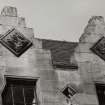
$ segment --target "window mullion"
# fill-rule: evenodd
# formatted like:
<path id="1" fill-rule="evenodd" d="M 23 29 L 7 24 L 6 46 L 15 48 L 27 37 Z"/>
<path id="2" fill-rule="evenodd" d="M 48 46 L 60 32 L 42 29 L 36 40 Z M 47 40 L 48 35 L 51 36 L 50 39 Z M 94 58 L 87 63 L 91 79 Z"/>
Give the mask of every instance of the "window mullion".
<path id="1" fill-rule="evenodd" d="M 36 86 L 34 89 L 34 92 L 35 104 L 37 104 L 37 100 L 36 91 Z"/>
<path id="2" fill-rule="evenodd" d="M 24 101 L 24 105 L 26 105 L 25 95 L 24 88 L 23 89 L 23 95 Z"/>
<path id="3" fill-rule="evenodd" d="M 14 100 L 13 89 L 13 85 L 10 85 L 12 96 L 13 105 L 15 105 Z"/>

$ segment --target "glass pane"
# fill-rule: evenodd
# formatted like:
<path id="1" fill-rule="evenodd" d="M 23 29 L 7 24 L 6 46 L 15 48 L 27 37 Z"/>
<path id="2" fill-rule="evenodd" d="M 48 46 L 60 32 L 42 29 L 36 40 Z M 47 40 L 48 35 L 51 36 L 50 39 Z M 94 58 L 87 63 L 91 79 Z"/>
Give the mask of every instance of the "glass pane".
<path id="1" fill-rule="evenodd" d="M 25 104 L 28 105 L 38 105 L 35 103 L 31 104 Z"/>
<path id="2" fill-rule="evenodd" d="M 20 86 L 13 86 L 13 91 L 14 103 L 24 103 L 23 90 L 24 89 Z"/>
<path id="3" fill-rule="evenodd" d="M 25 98 L 25 102 L 29 104 L 36 103 L 36 100 L 34 96 L 34 88 L 25 87 L 24 90 Z"/>
<path id="4" fill-rule="evenodd" d="M 26 105 L 23 103 L 16 103 L 13 105 Z"/>
<path id="5" fill-rule="evenodd" d="M 13 105 L 12 94 L 10 85 L 9 87 L 5 87 L 2 99 L 3 105 Z"/>

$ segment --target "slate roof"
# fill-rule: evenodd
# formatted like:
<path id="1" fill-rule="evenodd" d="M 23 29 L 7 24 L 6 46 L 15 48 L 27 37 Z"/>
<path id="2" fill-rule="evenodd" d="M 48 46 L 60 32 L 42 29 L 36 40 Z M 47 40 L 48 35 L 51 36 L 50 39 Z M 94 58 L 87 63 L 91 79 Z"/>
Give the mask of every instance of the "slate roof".
<path id="1" fill-rule="evenodd" d="M 42 39 L 42 48 L 45 49 L 50 50 L 51 51 L 52 63 L 54 67 L 66 69 L 76 69 L 79 67 L 74 63 L 71 64 L 70 61 L 70 59 L 72 55 L 74 52 L 74 50 L 78 44 L 77 42 L 68 42 L 64 41 L 50 40 Z"/>

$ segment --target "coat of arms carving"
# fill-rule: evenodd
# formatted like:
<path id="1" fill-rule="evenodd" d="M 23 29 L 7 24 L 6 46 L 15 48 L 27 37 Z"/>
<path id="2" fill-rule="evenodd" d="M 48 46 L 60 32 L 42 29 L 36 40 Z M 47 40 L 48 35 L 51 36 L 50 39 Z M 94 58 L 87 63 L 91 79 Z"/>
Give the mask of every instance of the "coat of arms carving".
<path id="1" fill-rule="evenodd" d="M 64 88 L 62 91 L 62 94 L 68 98 L 69 99 L 77 93 L 77 92 L 74 88 L 69 85 L 68 85 L 65 87 Z"/>
<path id="2" fill-rule="evenodd" d="M 28 48 L 32 46 L 32 42 L 25 37 L 24 36 L 24 35 L 14 28 L 11 30 L 10 30 L 7 32 L 6 33 L 1 39 L 0 41 L 2 45 L 3 45 L 7 48 L 14 54 L 18 57 L 25 52 Z"/>

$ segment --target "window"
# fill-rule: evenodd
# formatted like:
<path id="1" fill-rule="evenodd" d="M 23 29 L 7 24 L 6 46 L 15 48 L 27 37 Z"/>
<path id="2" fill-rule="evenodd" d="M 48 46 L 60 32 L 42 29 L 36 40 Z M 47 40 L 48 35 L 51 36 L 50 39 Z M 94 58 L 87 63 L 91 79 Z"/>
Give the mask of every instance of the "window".
<path id="1" fill-rule="evenodd" d="M 14 78 L 10 79 L 12 78 L 7 78 L 6 81 L 7 82 L 3 92 L 2 95 L 2 99 L 3 105 L 37 105 L 37 101 L 36 90 L 36 80 L 31 79 L 30 81 L 30 79 L 26 80 L 27 79 L 20 79 Z"/>
<path id="2" fill-rule="evenodd" d="M 99 105 L 105 105 L 105 84 L 99 83 L 95 83 L 97 96 L 98 96 Z"/>

